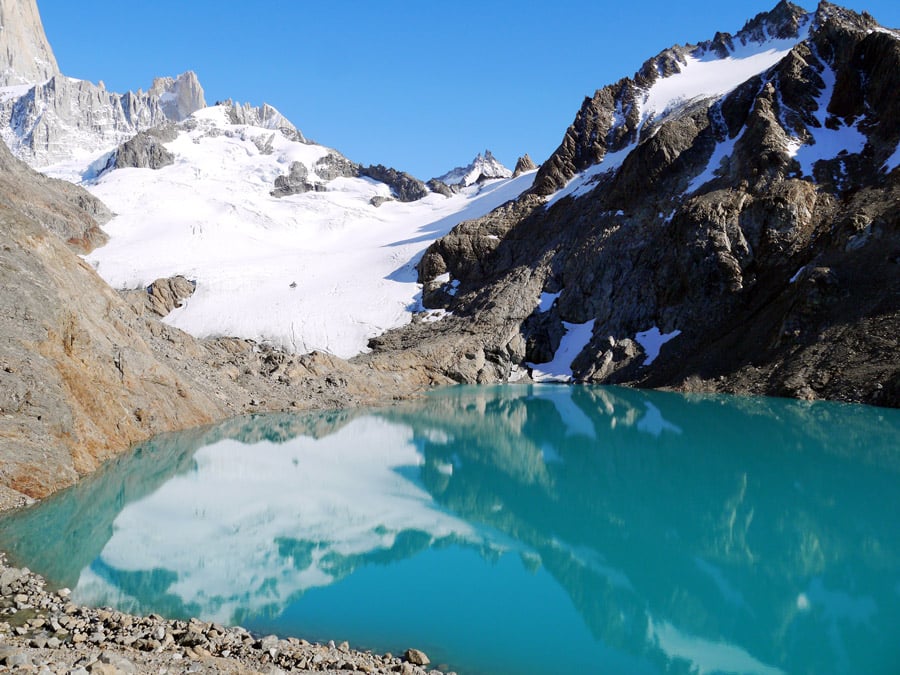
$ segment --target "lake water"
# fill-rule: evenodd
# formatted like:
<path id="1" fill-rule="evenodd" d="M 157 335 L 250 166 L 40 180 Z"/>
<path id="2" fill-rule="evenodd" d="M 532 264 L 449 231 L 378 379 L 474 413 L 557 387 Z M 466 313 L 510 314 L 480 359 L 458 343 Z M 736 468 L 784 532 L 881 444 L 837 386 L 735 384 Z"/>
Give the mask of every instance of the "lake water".
<path id="1" fill-rule="evenodd" d="M 73 587 L 76 601 L 139 612 L 238 623 L 257 633 L 342 641 L 381 652 L 416 647 L 462 673 L 900 673 L 900 410 L 783 400 L 679 395 L 603 387 L 513 386 L 452 388 L 388 409 L 241 418 L 220 426 L 159 437 L 66 492 L 0 521 L 0 547 L 59 586 Z"/>

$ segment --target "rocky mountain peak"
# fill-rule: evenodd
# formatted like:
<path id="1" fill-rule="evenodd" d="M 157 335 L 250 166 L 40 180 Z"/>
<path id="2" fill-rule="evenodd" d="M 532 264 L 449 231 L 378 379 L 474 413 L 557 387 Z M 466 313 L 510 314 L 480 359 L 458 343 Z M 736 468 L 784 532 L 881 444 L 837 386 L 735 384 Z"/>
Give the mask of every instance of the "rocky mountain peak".
<path id="1" fill-rule="evenodd" d="M 226 107 L 229 121 L 234 124 L 243 124 L 261 127 L 279 131 L 289 137 L 300 142 L 307 142 L 299 129 L 279 111 L 274 107 L 266 103 L 261 106 L 253 106 L 248 103 L 240 104 L 227 99 L 219 104 Z"/>
<path id="2" fill-rule="evenodd" d="M 422 284 L 445 274 L 459 285 L 455 294 L 423 292 L 424 307 L 440 308 L 484 326 L 485 366 L 465 381 L 489 381 L 525 366 L 540 377 L 557 373 L 580 381 L 675 386 L 729 382 L 733 389 L 806 398 L 828 397 L 900 406 L 900 369 L 894 352 L 879 352 L 880 339 L 896 340 L 900 316 L 895 298 L 900 297 L 900 222 L 896 206 L 900 187 L 900 40 L 897 32 L 879 26 L 872 17 L 823 2 L 813 15 L 785 1 L 752 19 L 737 34 L 719 33 L 711 42 L 675 47 L 651 58 L 635 76 L 610 84 L 586 98 L 555 153 L 540 168 L 531 191 L 482 218 L 465 223 L 429 247 L 418 266 Z M 648 347 L 649 336 L 673 342 L 659 354 Z"/>
<path id="3" fill-rule="evenodd" d="M 778 39 L 787 39 L 797 36 L 808 14 L 807 10 L 786 0 L 782 0 L 771 11 L 760 13 L 746 23 L 736 36 L 744 42 L 751 41 L 762 42 L 773 38 Z"/>
<path id="4" fill-rule="evenodd" d="M 465 187 L 481 180 L 500 178 L 510 178 L 514 173 L 495 158 L 490 150 L 485 150 L 484 154 L 479 153 L 469 165 L 455 168 L 449 172 L 434 179 L 449 186 L 458 185 Z"/>
<path id="5" fill-rule="evenodd" d="M 176 78 L 168 77 L 159 77 L 154 80 L 148 94 L 158 97 L 161 106 L 167 118 L 175 122 L 180 122 L 196 111 L 206 107 L 206 103 L 203 89 L 194 71 L 187 71 Z"/>
<path id="6" fill-rule="evenodd" d="M 57 62 L 45 34 L 38 10 L 36 0 L 0 0 L 0 86 L 6 86 L 42 82 L 59 73 Z"/>
<path id="7" fill-rule="evenodd" d="M 523 173 L 537 169 L 537 166 L 530 157 L 527 152 L 525 155 L 518 158 L 513 174 L 515 178 Z"/>

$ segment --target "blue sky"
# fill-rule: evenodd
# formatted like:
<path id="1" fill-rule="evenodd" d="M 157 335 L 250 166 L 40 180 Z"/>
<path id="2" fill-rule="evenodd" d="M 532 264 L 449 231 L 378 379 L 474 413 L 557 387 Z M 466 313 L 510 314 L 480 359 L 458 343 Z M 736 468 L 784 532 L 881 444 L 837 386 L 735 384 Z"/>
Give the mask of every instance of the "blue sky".
<path id="1" fill-rule="evenodd" d="M 388 164 L 426 179 L 467 161 L 487 147 L 509 167 L 526 151 L 539 163 L 557 147 L 586 94 L 636 71 L 642 62 L 670 45 L 710 39 L 717 30 L 735 33 L 754 14 L 771 9 L 777 0 L 731 3 L 632 1 L 612 3 L 568 0 L 501 2 L 458 0 L 447 2 L 357 1 L 253 3 L 225 0 L 156 0 L 151 3 L 116 0 L 37 0 L 46 31 L 62 71 L 72 77 L 104 82 L 114 92 L 149 87 L 154 76 L 196 71 L 210 103 L 227 98 L 256 105 L 267 102 L 278 108 L 309 137 L 359 162 Z M 843 3 L 856 11 L 867 10 L 885 26 L 900 27 L 900 4 L 894 0 Z"/>

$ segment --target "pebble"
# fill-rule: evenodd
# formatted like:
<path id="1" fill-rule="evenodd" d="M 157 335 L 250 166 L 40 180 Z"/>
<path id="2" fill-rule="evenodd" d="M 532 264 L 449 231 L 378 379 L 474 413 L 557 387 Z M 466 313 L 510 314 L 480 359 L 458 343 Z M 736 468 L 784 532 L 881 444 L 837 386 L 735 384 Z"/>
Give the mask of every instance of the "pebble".
<path id="1" fill-rule="evenodd" d="M 408 662 L 417 665 L 422 666 L 430 664 L 430 660 L 425 653 L 417 649 L 410 648 L 404 654 L 404 659 Z"/>
<path id="2" fill-rule="evenodd" d="M 402 661 L 389 653 L 382 656 L 352 650 L 348 642 L 317 644 L 295 638 L 283 640 L 274 635 L 255 637 L 242 627 L 227 627 L 194 619 L 187 621 L 169 621 L 157 614 L 139 617 L 104 608 L 98 609 L 78 606 L 71 602 L 69 588 L 46 592 L 43 579 L 27 570 L 9 567 L 0 553 L 0 609 L 0 655 L 0 665 L 12 671 L 45 675 L 177 675 L 193 672 L 212 674 L 221 670 L 209 660 L 216 657 L 229 660 L 228 671 L 278 675 L 296 670 L 336 670 L 372 673 L 424 673 L 420 667 L 431 662 L 421 650 L 407 649 Z"/>

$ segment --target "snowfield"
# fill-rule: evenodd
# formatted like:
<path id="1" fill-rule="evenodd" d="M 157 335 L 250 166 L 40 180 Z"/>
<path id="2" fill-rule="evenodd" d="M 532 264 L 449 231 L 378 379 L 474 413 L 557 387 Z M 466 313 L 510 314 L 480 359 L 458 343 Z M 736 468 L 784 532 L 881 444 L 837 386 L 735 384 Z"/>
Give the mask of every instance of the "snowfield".
<path id="1" fill-rule="evenodd" d="M 196 282 L 196 293 L 164 320 L 198 337 L 235 336 L 267 342 L 297 353 L 321 350 L 346 358 L 366 351 L 368 339 L 409 322 L 413 312 L 422 310 L 415 266 L 427 246 L 461 221 L 482 216 L 530 187 L 535 173 L 469 186 L 449 198 L 433 193 L 415 202 L 389 201 L 378 207 L 371 205 L 372 197 L 390 197 L 390 187 L 367 178 L 336 178 L 326 184 L 326 190 L 278 198 L 271 196 L 277 176 L 289 173 L 291 162 L 300 161 L 310 170 L 309 181 L 322 182 L 312 171 L 316 161 L 333 151 L 325 147 L 292 141 L 269 129 L 228 123 L 224 107 L 212 107 L 194 113 L 191 125 L 166 147 L 175 155 L 175 164 L 158 170 L 128 168 L 108 171 L 95 178 L 84 160 L 44 169 L 51 175 L 80 182 L 118 215 L 104 227 L 111 241 L 85 258 L 113 288 L 144 288 L 156 279 L 180 274 Z M 92 158 L 95 166 L 104 164 L 107 154 Z M 271 154 L 260 151 L 271 141 Z"/>

